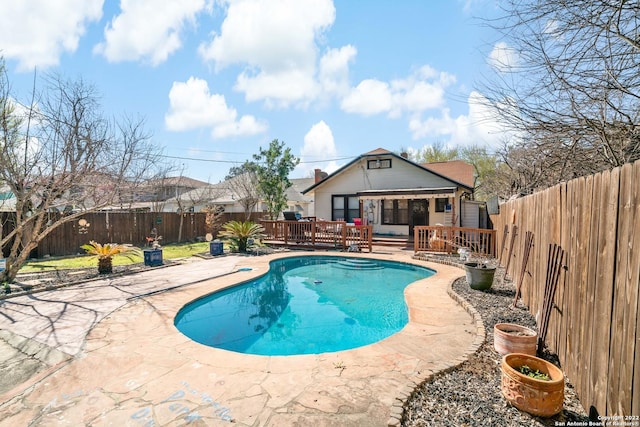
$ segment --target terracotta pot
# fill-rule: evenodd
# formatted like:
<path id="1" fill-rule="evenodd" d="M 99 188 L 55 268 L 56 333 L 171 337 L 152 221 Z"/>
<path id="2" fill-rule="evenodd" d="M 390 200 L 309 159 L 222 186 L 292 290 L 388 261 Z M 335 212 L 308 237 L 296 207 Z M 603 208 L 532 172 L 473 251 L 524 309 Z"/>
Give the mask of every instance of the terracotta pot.
<path id="1" fill-rule="evenodd" d="M 466 280 L 470 287 L 475 290 L 486 290 L 491 288 L 493 281 L 496 269 L 495 267 L 488 267 L 476 262 L 466 262 L 464 266 L 466 273 Z"/>
<path id="2" fill-rule="evenodd" d="M 494 349 L 502 355 L 513 353 L 521 353 L 535 356 L 536 352 L 538 335 L 536 331 L 520 325 L 508 323 L 499 323 L 494 325 Z"/>
<path id="3" fill-rule="evenodd" d="M 534 356 L 518 353 L 512 353 L 502 357 L 501 370 L 501 390 L 503 395 L 512 405 L 521 410 L 536 416 L 549 417 L 558 413 L 563 409 L 564 391 L 564 373 L 552 363 Z M 518 369 L 523 365 L 546 374 L 550 377 L 549 381 L 532 378 L 520 373 Z"/>

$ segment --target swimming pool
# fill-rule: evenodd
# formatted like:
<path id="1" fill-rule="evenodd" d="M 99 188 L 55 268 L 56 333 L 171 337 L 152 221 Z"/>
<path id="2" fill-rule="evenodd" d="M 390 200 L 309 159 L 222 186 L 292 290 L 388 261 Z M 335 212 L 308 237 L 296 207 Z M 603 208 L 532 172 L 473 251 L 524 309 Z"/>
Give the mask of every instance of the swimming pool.
<path id="1" fill-rule="evenodd" d="M 318 354 L 354 348 L 373 343 L 392 335 L 406 325 L 408 317 L 403 290 L 411 283 L 435 274 L 434 270 L 409 264 L 365 258 L 330 256 L 305 256 L 288 258 L 272 261 L 268 273 L 252 281 L 205 296 L 186 305 L 179 311 L 174 321 L 175 326 L 184 334 L 195 341 L 205 345 L 248 354 L 268 355 Z"/>

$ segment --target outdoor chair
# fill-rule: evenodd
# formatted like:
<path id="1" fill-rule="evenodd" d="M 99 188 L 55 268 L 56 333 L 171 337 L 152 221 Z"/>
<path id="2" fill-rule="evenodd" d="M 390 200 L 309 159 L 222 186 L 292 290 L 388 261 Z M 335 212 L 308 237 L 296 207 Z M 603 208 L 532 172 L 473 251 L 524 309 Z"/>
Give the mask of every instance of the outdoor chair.
<path id="1" fill-rule="evenodd" d="M 283 215 L 285 220 L 288 221 L 297 221 L 298 219 L 296 216 L 295 212 L 291 211 L 283 211 Z"/>

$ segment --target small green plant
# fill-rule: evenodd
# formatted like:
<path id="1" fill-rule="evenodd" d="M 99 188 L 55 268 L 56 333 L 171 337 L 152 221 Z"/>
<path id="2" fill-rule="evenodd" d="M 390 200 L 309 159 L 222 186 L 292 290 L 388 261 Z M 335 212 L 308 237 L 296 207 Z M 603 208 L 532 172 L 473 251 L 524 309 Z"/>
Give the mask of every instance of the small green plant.
<path id="1" fill-rule="evenodd" d="M 5 294 L 10 294 L 11 292 L 11 287 L 9 283 L 7 282 L 3 282 L 2 284 L 3 290 Z"/>
<path id="2" fill-rule="evenodd" d="M 113 262 L 112 260 L 115 255 L 124 254 L 125 256 L 138 255 L 138 249 L 129 245 L 106 243 L 108 244 L 101 244 L 91 240 L 89 243 L 81 246 L 89 255 L 95 256 L 98 260 L 98 270 L 99 274 L 109 274 L 113 272 Z"/>
<path id="3" fill-rule="evenodd" d="M 217 235 L 222 239 L 228 242 L 229 247 L 232 251 L 245 252 L 262 239 L 264 231 L 264 227 L 262 225 L 249 221 L 242 222 L 236 221 L 229 221 L 222 226 L 222 231 Z"/>
<path id="4" fill-rule="evenodd" d="M 518 369 L 520 373 L 529 377 L 540 380 L 549 381 L 550 381 L 550 378 L 548 374 L 541 372 L 540 371 L 536 369 L 536 370 L 531 369 L 528 365 L 524 365 L 518 368 Z"/>

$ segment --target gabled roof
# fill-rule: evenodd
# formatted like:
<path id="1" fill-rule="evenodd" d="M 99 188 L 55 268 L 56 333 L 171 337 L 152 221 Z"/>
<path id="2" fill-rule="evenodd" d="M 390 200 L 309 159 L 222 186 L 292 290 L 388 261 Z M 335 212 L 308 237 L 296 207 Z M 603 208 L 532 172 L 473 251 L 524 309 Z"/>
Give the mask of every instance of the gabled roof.
<path id="1" fill-rule="evenodd" d="M 425 166 L 433 164 L 422 165 L 414 162 L 404 157 L 382 148 L 379 148 L 363 154 L 357 157 L 334 172 L 324 179 L 312 185 L 301 193 L 305 194 L 324 184 L 340 174 L 354 164 L 360 161 L 360 160 L 372 157 L 376 158 L 382 155 L 390 156 L 410 164 L 420 169 L 424 170 L 449 181 L 458 186 L 463 187 L 470 191 L 474 190 L 473 179 L 469 180 L 463 176 L 450 176 L 440 172 L 439 169 L 449 172 L 455 168 L 453 166 L 450 168 L 437 167 L 433 169 Z M 466 182 L 460 181 L 460 177 L 466 179 Z"/>
<path id="2" fill-rule="evenodd" d="M 420 164 L 425 168 L 473 188 L 475 183 L 474 174 L 474 166 L 462 160 L 451 160 L 453 161 L 426 163 Z"/>

